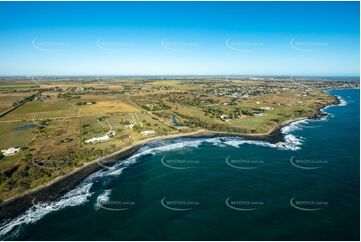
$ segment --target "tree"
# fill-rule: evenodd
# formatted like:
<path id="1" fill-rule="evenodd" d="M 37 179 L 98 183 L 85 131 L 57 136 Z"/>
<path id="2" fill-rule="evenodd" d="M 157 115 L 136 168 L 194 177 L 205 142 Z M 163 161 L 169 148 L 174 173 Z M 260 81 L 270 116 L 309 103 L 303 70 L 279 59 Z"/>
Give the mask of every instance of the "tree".
<path id="1" fill-rule="evenodd" d="M 137 125 L 134 125 L 133 127 L 133 131 L 138 132 L 140 132 L 141 128 Z"/>

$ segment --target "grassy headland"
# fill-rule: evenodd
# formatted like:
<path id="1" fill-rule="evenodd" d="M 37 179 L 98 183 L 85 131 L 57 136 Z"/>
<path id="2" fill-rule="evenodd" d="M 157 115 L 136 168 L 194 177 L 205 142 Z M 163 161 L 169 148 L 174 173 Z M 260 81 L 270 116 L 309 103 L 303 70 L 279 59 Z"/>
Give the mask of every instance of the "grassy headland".
<path id="1" fill-rule="evenodd" d="M 253 136 L 268 133 L 288 121 L 303 117 L 314 117 L 322 107 L 337 102 L 336 98 L 323 91 L 327 89 L 342 87 L 356 87 L 357 83 L 315 81 L 264 81 L 209 79 L 189 79 L 165 80 L 153 79 L 125 80 L 121 79 L 103 80 L 87 78 L 79 80 L 42 80 L 34 82 L 30 80 L 4 81 L 0 83 L 0 111 L 3 112 L 10 109 L 26 98 L 36 94 L 33 98 L 0 118 L 0 150 L 19 147 L 20 151 L 10 156 L 0 155 L 0 199 L 4 201 L 42 186 L 76 171 L 102 157 L 128 148 L 158 137 L 168 137 L 198 133 L 228 133 Z"/>

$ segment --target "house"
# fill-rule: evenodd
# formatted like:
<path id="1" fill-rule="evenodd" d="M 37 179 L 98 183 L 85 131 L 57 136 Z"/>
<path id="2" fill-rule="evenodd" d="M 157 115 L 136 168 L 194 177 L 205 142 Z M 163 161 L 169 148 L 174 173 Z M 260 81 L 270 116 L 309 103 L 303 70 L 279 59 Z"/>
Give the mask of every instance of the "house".
<path id="1" fill-rule="evenodd" d="M 141 134 L 144 135 L 148 135 L 155 134 L 157 133 L 153 130 L 145 130 L 147 131 L 142 131 Z"/>
<path id="2" fill-rule="evenodd" d="M 265 114 L 261 112 L 252 112 L 253 116 L 260 117 L 258 116 L 262 116 Z"/>
<path id="3" fill-rule="evenodd" d="M 109 139 L 109 136 L 107 135 L 100 137 L 94 137 L 90 139 L 83 141 L 86 143 L 94 143 L 101 142 L 105 141 Z"/>
<path id="4" fill-rule="evenodd" d="M 83 141 L 86 143 L 92 143 L 103 142 L 109 140 L 109 138 L 110 138 L 114 137 L 115 133 L 115 131 L 108 131 L 105 136 L 98 137 L 94 137 L 90 139 Z"/>
<path id="5" fill-rule="evenodd" d="M 77 87 L 76 90 L 78 92 L 84 92 L 85 88 L 84 90 L 84 87 Z"/>
<path id="6" fill-rule="evenodd" d="M 273 110 L 273 108 L 271 107 L 260 107 L 261 110 Z"/>
<path id="7" fill-rule="evenodd" d="M 221 120 L 225 121 L 229 121 L 229 115 L 223 114 L 219 116 Z"/>
<path id="8" fill-rule="evenodd" d="M 10 156 L 14 155 L 20 151 L 21 149 L 22 148 L 12 147 L 11 148 L 3 150 L 0 151 L 2 152 L 4 156 Z"/>
<path id="9" fill-rule="evenodd" d="M 128 125 L 125 126 L 131 129 L 133 129 L 133 126 L 136 124 L 130 124 Z"/>
<path id="10" fill-rule="evenodd" d="M 109 131 L 105 134 L 109 137 L 114 137 L 115 133 L 115 131 Z"/>

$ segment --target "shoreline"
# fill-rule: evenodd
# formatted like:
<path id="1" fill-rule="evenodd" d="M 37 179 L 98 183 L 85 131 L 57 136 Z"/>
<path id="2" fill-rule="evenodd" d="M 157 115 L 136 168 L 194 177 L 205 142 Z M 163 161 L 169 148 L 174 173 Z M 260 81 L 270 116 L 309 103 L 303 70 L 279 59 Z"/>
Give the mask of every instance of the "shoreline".
<path id="1" fill-rule="evenodd" d="M 283 140 L 281 132 L 282 128 L 298 121 L 309 119 L 316 119 L 323 114 L 322 110 L 330 106 L 341 104 L 339 99 L 336 95 L 336 102 L 317 109 L 314 115 L 310 117 L 301 117 L 288 120 L 276 126 L 266 133 L 254 134 L 246 134 L 222 132 L 213 131 L 202 129 L 193 132 L 174 134 L 149 138 L 141 140 L 130 146 L 114 152 L 111 154 L 96 159 L 87 163 L 80 167 L 74 169 L 74 170 L 47 183 L 34 188 L 22 194 L 17 195 L 2 202 L 0 206 L 0 221 L 10 219 L 22 213 L 32 206 L 34 200 L 47 202 L 52 201 L 60 197 L 72 189 L 88 176 L 104 167 L 101 165 L 111 165 L 122 159 L 126 159 L 134 154 L 144 145 L 150 142 L 180 138 L 203 137 L 218 137 L 227 136 L 240 137 L 249 140 L 263 141 L 271 143 L 276 143 Z"/>

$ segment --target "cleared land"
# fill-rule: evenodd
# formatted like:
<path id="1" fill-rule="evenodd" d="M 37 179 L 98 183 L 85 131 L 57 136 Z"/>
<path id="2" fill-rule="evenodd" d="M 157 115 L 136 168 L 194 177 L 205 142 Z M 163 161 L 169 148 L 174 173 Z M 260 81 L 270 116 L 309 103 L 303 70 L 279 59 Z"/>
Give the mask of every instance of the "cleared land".
<path id="1" fill-rule="evenodd" d="M 36 97 L 0 118 L 0 149 L 4 150 L 13 147 L 20 147 L 21 151 L 11 156 L 0 155 L 0 199 L 4 200 L 50 181 L 90 161 L 132 145 L 137 142 L 148 138 L 166 135 L 179 134 L 203 130 L 244 134 L 261 134 L 267 132 L 288 120 L 301 117 L 313 117 L 321 107 L 336 101 L 335 97 L 324 93 L 324 90 L 341 86 L 336 82 L 305 82 L 295 83 L 268 81 L 193 79 L 178 80 L 139 79 L 110 80 L 97 78 L 91 79 L 65 81 L 43 80 L 34 82 L 30 80 L 21 80 L 0 82 L 0 112 L 7 110 L 28 97 L 37 93 Z"/>

